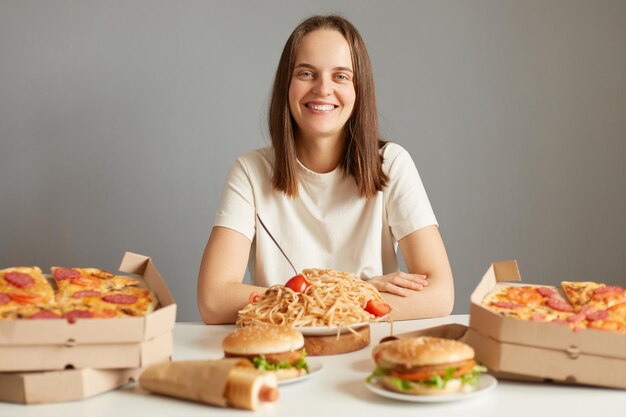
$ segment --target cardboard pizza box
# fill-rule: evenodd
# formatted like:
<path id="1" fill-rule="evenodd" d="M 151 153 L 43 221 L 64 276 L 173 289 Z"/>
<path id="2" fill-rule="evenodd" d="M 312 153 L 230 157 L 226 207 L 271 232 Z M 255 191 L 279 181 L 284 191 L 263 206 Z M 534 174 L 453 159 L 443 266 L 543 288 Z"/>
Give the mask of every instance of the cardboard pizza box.
<path id="1" fill-rule="evenodd" d="M 481 305 L 483 298 L 493 290 L 502 286 L 521 285 L 521 275 L 516 261 L 493 262 L 471 295 L 470 314 L 470 329 L 464 337 L 465 341 L 475 349 L 477 359 L 491 370 L 515 379 L 537 378 L 541 380 L 552 380 L 557 382 L 594 385 L 621 388 L 626 388 L 626 334 L 590 329 L 572 331 L 569 327 L 556 324 L 521 320 L 502 316 Z"/>
<path id="2" fill-rule="evenodd" d="M 86 368 L 88 369 L 73 369 L 60 371 L 0 373 L 0 401 L 24 404 L 37 404 L 75 401 L 94 396 L 120 387 L 137 380 L 144 368 L 114 369 L 107 370 Z"/>
<path id="3" fill-rule="evenodd" d="M 97 343 L 106 344 L 137 343 L 149 340 L 172 330 L 174 326 L 176 317 L 176 304 L 166 284 L 151 258 L 126 251 L 119 268 L 121 272 L 137 275 L 155 294 L 159 302 L 159 307 L 153 312 L 143 317 L 136 317 L 105 319 L 77 319 L 73 324 L 65 320 L 46 319 L 34 320 L 0 320 L 0 349 L 9 346 L 38 345 L 72 346 Z"/>
<path id="4" fill-rule="evenodd" d="M 138 343 L 89 344 L 71 345 L 42 345 L 0 346 L 0 368 L 1 372 L 14 371 L 33 371 L 93 368 L 102 369 L 141 367 L 160 361 L 172 355 L 173 349 L 173 338 L 171 332 L 166 332 L 152 339 Z"/>

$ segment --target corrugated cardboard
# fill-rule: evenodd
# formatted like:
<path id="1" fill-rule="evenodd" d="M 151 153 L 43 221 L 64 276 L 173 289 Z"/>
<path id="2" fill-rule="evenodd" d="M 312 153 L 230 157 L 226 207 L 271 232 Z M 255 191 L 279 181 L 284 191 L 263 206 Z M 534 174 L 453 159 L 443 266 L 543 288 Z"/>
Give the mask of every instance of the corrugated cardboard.
<path id="1" fill-rule="evenodd" d="M 555 324 L 520 320 L 502 316 L 482 306 L 481 302 L 488 293 L 501 286 L 520 285 L 521 278 L 516 261 L 494 262 L 485 274 L 471 296 L 470 315 L 470 330 L 465 337 L 466 342 L 476 350 L 476 359 L 497 373 L 506 373 L 508 377 L 518 379 L 538 378 L 564 382 L 622 388 L 626 388 L 626 334 L 589 329 L 572 331 L 569 327 Z"/>
<path id="2" fill-rule="evenodd" d="M 19 346 L 13 345 L 0 347 L 0 368 L 3 372 L 22 371 L 60 370 L 72 367 L 76 369 L 87 368 L 110 369 L 120 368 L 141 367 L 167 357 L 171 356 L 173 349 L 172 332 L 166 332 L 156 337 L 141 343 L 60 345 L 29 345 Z"/>
<path id="3" fill-rule="evenodd" d="M 114 319 L 78 319 L 73 324 L 65 320 L 0 320 L 0 347 L 15 345 L 75 345 L 100 343 L 104 344 L 135 343 L 142 342 L 153 338 L 170 330 L 174 327 L 176 312 L 176 305 L 172 296 L 163 279 L 150 258 L 142 255 L 126 252 L 119 267 L 120 271 L 132 274 L 140 275 L 147 285 L 155 294 L 159 302 L 160 307 L 152 313 L 143 317 L 134 317 Z"/>
<path id="4" fill-rule="evenodd" d="M 22 373 L 0 373 L 0 401 L 27 404 L 49 403 L 74 401 L 93 396 L 119 387 L 137 380 L 142 371 L 141 367 L 130 369 L 108 370 L 89 369 Z"/>

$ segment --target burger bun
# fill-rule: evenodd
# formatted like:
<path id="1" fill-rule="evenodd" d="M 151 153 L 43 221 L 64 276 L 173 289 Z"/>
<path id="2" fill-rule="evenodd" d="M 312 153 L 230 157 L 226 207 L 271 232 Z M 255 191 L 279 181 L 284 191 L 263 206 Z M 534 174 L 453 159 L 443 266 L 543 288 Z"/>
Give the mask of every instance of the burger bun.
<path id="1" fill-rule="evenodd" d="M 296 330 L 287 326 L 273 325 L 256 325 L 239 328 L 226 336 L 222 342 L 222 347 L 225 353 L 232 355 L 245 355 L 270 354 L 300 350 L 304 347 L 304 338 L 302 334 Z"/>

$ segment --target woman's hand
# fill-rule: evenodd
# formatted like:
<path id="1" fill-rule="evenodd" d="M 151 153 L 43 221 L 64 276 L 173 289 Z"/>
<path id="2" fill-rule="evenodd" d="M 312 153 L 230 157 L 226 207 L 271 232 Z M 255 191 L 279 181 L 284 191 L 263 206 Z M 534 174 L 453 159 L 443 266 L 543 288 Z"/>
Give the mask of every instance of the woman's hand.
<path id="1" fill-rule="evenodd" d="M 426 275 L 406 273 L 399 271 L 389 274 L 375 277 L 369 280 L 368 282 L 375 286 L 379 291 L 394 294 L 405 297 L 411 295 L 412 291 L 420 291 L 428 285 L 428 281 Z"/>

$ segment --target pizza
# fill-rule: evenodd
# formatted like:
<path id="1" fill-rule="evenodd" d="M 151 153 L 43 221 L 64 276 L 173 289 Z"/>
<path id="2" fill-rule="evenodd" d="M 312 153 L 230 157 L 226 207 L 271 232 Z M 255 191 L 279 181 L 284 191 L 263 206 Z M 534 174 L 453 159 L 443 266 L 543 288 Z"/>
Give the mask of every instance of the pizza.
<path id="1" fill-rule="evenodd" d="M 70 297 L 75 293 L 81 291 L 98 291 L 102 293 L 108 291 L 121 289 L 125 287 L 138 285 L 138 280 L 127 277 L 114 275 L 104 270 L 93 268 L 73 268 L 51 267 L 52 275 L 56 282 L 58 289 L 59 295 L 63 297 Z"/>
<path id="2" fill-rule="evenodd" d="M 38 267 L 17 267 L 0 270 L 0 319 L 60 319 L 64 318 L 71 322 L 79 318 L 104 318 L 142 316 L 150 313 L 158 306 L 158 300 L 152 291 L 140 285 L 141 281 L 137 279 L 113 274 L 103 270 L 92 268 L 76 268 L 52 267 L 52 275 L 57 291 Z"/>
<path id="3" fill-rule="evenodd" d="M 482 305 L 503 316 L 524 320 L 539 321 L 565 325 L 576 331 L 587 328 L 610 331 L 626 332 L 626 297 L 624 288 L 593 282 L 562 282 L 560 288 L 540 285 L 513 285 L 500 288 L 487 295 L 482 301 Z"/>
<path id="4" fill-rule="evenodd" d="M 11 299 L 24 301 L 27 304 L 49 304 L 54 302 L 55 295 L 52 287 L 44 276 L 40 268 L 36 267 L 16 267 L 0 270 L 0 292 L 9 295 Z"/>
<path id="5" fill-rule="evenodd" d="M 533 285 L 525 285 L 523 286 L 508 286 L 491 293 L 483 300 L 483 304 L 492 310 L 508 317 L 512 317 L 524 320 L 541 321 L 547 321 L 564 320 L 571 315 L 573 309 L 558 293 L 553 287 Z"/>
<path id="6" fill-rule="evenodd" d="M 153 311 L 156 307 L 158 303 L 156 298 L 152 292 L 145 288 L 138 288 L 133 286 L 105 292 L 101 292 L 92 290 L 85 290 L 76 292 L 70 297 L 64 297 L 61 302 L 63 311 L 65 315 L 71 318 L 98 317 L 116 317 L 143 316 Z"/>
<path id="7" fill-rule="evenodd" d="M 626 302 L 625 289 L 618 286 L 608 286 L 604 284 L 593 282 L 562 282 L 561 286 L 565 293 L 568 300 L 577 312 L 588 306 L 592 306 L 596 309 L 600 309 L 604 310 L 615 305 Z"/>

